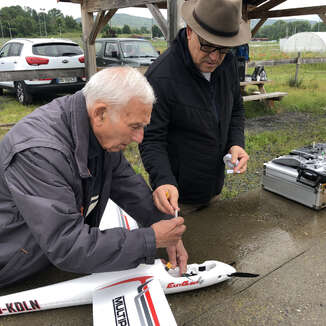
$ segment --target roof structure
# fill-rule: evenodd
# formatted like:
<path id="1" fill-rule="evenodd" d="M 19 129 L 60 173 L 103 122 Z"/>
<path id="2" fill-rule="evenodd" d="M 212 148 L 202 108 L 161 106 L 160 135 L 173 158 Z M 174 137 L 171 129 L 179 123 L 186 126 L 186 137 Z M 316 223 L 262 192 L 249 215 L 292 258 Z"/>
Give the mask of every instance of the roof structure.
<path id="1" fill-rule="evenodd" d="M 165 1 L 159 0 L 57 0 L 57 2 L 67 2 L 79 4 L 81 8 L 86 69 L 87 78 L 96 72 L 95 49 L 95 40 L 97 35 L 113 16 L 119 8 L 134 7 L 147 7 L 158 24 L 169 44 L 170 44 L 177 34 L 178 26 L 182 25 L 182 21 L 180 15 L 180 8 L 184 0 L 169 0 Z M 294 8 L 278 10 L 272 9 L 288 0 L 243 0 L 242 16 L 246 20 L 255 19 L 259 19 L 259 21 L 252 30 L 253 37 L 268 18 L 317 14 L 326 24 L 326 5 L 322 6 L 312 6 L 301 8 Z M 168 9 L 167 19 L 165 19 L 159 9 Z M 97 14 L 94 22 L 93 13 Z"/>
<path id="2" fill-rule="evenodd" d="M 280 48 L 282 52 L 326 52 L 326 32 L 303 32 L 292 35 L 289 39 L 282 39 L 280 43 Z"/>

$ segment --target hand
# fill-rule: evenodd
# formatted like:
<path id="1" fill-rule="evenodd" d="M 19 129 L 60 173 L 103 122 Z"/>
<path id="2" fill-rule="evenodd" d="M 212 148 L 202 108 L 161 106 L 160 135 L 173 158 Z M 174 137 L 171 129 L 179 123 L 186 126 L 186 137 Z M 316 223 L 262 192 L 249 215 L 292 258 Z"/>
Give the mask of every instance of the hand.
<path id="1" fill-rule="evenodd" d="M 188 254 L 185 248 L 184 247 L 182 240 L 179 240 L 176 246 L 169 247 L 166 249 L 169 258 L 169 262 L 172 264 L 172 268 L 176 268 L 178 265 L 180 273 L 180 276 L 185 273 L 187 272 L 187 268 Z"/>
<path id="2" fill-rule="evenodd" d="M 152 224 L 153 229 L 155 234 L 156 244 L 156 248 L 164 248 L 174 246 L 180 241 L 182 236 L 186 229 L 186 227 L 184 224 L 184 219 L 181 217 L 177 217 L 169 220 L 162 220 L 156 223 Z"/>
<path id="3" fill-rule="evenodd" d="M 178 205 L 178 201 L 179 195 L 178 190 L 174 185 L 166 184 L 167 185 L 162 185 L 155 189 L 153 193 L 153 199 L 155 204 L 158 209 L 164 213 L 175 216 L 175 210 L 179 211 L 180 209 Z"/>
<path id="4" fill-rule="evenodd" d="M 239 146 L 235 145 L 230 148 L 229 152 L 232 156 L 231 162 L 232 164 L 236 164 L 236 161 L 239 160 L 239 162 L 237 166 L 235 166 L 234 171 L 234 173 L 243 173 L 246 171 L 247 167 L 247 163 L 249 159 L 249 156 L 243 148 Z"/>

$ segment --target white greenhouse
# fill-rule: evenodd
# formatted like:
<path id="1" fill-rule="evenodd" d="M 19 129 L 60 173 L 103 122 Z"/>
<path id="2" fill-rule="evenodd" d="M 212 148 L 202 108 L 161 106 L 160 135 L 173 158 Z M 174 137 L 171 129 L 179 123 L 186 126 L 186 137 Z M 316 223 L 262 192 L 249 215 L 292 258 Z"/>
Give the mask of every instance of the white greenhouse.
<path id="1" fill-rule="evenodd" d="M 283 52 L 326 52 L 326 32 L 304 32 L 293 35 L 287 39 L 280 39 L 280 50 Z"/>

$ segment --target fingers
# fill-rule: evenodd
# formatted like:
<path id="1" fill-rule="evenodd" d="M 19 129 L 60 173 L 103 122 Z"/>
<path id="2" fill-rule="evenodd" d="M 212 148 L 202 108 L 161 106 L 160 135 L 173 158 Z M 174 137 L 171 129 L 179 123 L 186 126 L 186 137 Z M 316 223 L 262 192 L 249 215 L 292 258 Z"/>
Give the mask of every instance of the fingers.
<path id="1" fill-rule="evenodd" d="M 176 268 L 177 264 L 177 253 L 176 246 L 171 246 L 173 247 L 169 247 L 165 250 L 167 250 L 168 257 L 169 259 L 170 264 L 171 262 L 172 268 Z"/>
<path id="2" fill-rule="evenodd" d="M 243 148 L 239 146 L 232 146 L 229 152 L 232 154 L 231 163 L 236 164 L 237 160 L 239 160 L 238 163 L 234 168 L 234 173 L 244 173 L 247 169 L 247 163 L 249 159 L 249 156 Z"/>
<path id="3" fill-rule="evenodd" d="M 162 220 L 156 223 L 151 226 L 154 230 L 156 242 L 156 247 L 159 248 L 164 247 L 175 246 L 182 236 L 186 229 L 186 227 L 183 223 L 184 221 L 182 217 L 177 217 L 170 220 Z"/>
<path id="4" fill-rule="evenodd" d="M 239 163 L 238 164 L 234 169 L 234 173 L 244 173 L 247 169 L 247 160 L 244 159 L 240 159 Z"/>
<path id="5" fill-rule="evenodd" d="M 179 196 L 178 191 L 176 187 L 172 185 L 163 185 L 159 187 L 153 192 L 153 195 L 154 203 L 159 210 L 167 214 L 175 216 L 175 210 L 179 210 L 178 204 L 178 200 Z"/>
<path id="6" fill-rule="evenodd" d="M 184 247 L 182 240 L 180 240 L 177 245 L 176 247 L 177 251 L 177 261 L 180 271 L 180 275 L 181 275 L 187 272 L 188 253 Z"/>
<path id="7" fill-rule="evenodd" d="M 187 268 L 188 256 L 186 249 L 184 247 L 182 240 L 179 240 L 176 246 L 168 247 L 167 250 L 170 264 L 171 262 L 172 268 L 180 267 L 179 268 L 180 276 L 185 273 L 187 272 Z"/>
<path id="8" fill-rule="evenodd" d="M 180 275 L 185 274 L 187 271 L 187 267 L 188 255 L 186 256 L 180 256 L 178 259 L 178 264 L 180 271 Z"/>

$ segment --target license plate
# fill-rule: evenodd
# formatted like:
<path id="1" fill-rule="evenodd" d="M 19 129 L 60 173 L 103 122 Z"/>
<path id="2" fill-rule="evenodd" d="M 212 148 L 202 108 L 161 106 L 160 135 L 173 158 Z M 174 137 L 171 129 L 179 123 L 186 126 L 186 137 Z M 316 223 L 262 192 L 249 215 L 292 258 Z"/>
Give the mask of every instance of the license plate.
<path id="1" fill-rule="evenodd" d="M 64 78 L 59 78 L 57 79 L 57 83 L 61 84 L 62 83 L 72 83 L 77 82 L 77 77 L 66 77 Z"/>

